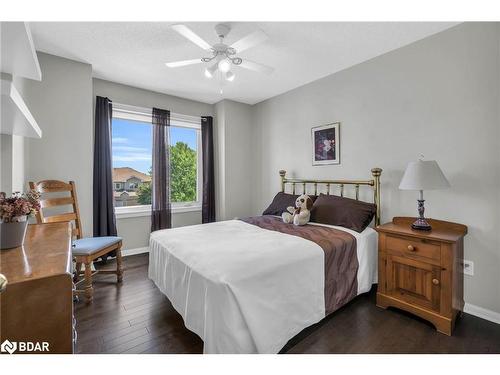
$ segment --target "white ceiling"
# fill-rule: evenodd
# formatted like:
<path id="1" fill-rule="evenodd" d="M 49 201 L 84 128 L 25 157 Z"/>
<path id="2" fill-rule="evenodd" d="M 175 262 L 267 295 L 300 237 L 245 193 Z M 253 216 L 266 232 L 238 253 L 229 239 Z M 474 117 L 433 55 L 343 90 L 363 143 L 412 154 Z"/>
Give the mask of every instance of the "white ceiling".
<path id="1" fill-rule="evenodd" d="M 235 67 L 236 80 L 224 86 L 223 94 L 219 94 L 220 86 L 216 81 L 205 78 L 203 72 L 204 68 L 201 64 L 173 69 L 165 67 L 164 62 L 198 58 L 207 55 L 204 51 L 172 30 L 169 22 L 30 22 L 36 50 L 92 64 L 94 77 L 213 104 L 224 98 L 250 104 L 254 104 L 408 44 L 456 25 L 452 23 L 415 22 L 411 23 L 377 22 L 364 23 L 334 22 L 313 23 L 287 22 L 233 22 L 226 43 L 230 44 L 258 28 L 262 29 L 269 37 L 267 41 L 238 55 L 274 67 L 275 71 L 270 76 Z M 215 22 L 187 22 L 188 26 L 211 44 L 218 42 L 214 29 Z"/>

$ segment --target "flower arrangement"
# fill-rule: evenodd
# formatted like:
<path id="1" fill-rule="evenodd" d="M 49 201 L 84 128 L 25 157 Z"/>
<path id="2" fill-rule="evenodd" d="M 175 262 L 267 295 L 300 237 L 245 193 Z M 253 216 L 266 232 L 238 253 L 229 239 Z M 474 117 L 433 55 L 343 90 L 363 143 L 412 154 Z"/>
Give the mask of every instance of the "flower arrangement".
<path id="1" fill-rule="evenodd" d="M 28 216 L 34 215 L 40 208 L 40 194 L 33 190 L 31 190 L 23 194 L 19 192 L 13 193 L 11 197 L 7 198 L 5 192 L 0 192 L 0 222 L 6 223 L 21 222 L 26 221 Z"/>

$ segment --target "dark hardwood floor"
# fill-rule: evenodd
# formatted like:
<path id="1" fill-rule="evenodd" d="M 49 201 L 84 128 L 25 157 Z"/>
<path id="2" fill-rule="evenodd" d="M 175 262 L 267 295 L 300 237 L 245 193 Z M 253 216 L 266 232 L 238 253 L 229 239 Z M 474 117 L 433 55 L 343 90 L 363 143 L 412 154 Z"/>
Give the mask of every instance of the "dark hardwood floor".
<path id="1" fill-rule="evenodd" d="M 75 303 L 78 337 L 76 353 L 202 353 L 204 343 L 198 336 L 185 328 L 182 318 L 173 308 L 168 300 L 147 277 L 148 254 L 124 257 L 125 274 L 123 284 L 116 284 L 113 275 L 95 275 L 94 293 L 94 303 L 88 306 L 82 301 Z M 308 328 L 295 337 L 283 348 L 282 353 L 500 353 L 500 325 L 466 314 L 459 319 L 453 336 L 449 337 L 436 332 L 432 325 L 407 313 L 395 310 L 383 310 L 375 306 L 375 293 L 373 292 L 358 297 L 341 309 L 314 326 Z M 115 262 L 109 262 L 105 265 L 96 267 L 113 268 Z"/>

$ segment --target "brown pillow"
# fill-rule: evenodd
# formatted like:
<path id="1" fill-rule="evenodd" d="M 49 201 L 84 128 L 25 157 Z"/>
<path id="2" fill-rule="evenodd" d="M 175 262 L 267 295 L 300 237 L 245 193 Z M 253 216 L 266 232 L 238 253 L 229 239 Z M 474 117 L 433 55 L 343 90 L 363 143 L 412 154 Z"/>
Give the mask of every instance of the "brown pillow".
<path id="1" fill-rule="evenodd" d="M 282 192 L 279 192 L 274 198 L 268 208 L 264 211 L 262 215 L 272 215 L 281 216 L 282 213 L 286 211 L 289 206 L 295 207 L 295 200 L 301 195 L 295 195 Z M 309 195 L 313 202 L 316 200 L 317 196 Z"/>
<path id="2" fill-rule="evenodd" d="M 347 198 L 331 195 L 320 194 L 314 203 L 311 213 L 311 222 L 340 226 L 360 232 L 361 232 L 371 223 L 376 211 L 376 205 L 369 203 Z"/>

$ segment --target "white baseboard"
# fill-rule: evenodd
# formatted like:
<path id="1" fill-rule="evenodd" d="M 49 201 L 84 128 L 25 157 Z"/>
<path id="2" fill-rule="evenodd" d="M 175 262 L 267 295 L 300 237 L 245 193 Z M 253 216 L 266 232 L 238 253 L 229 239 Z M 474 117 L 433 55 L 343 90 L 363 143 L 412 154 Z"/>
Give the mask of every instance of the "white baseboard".
<path id="1" fill-rule="evenodd" d="M 474 305 L 467 303 L 465 303 L 464 308 L 464 312 L 478 317 L 495 323 L 500 324 L 500 313 L 487 309 Z"/>
<path id="2" fill-rule="evenodd" d="M 144 253 L 148 253 L 149 251 L 149 247 L 139 247 L 141 248 L 123 249 L 122 252 L 122 256 L 127 256 L 139 254 Z"/>

